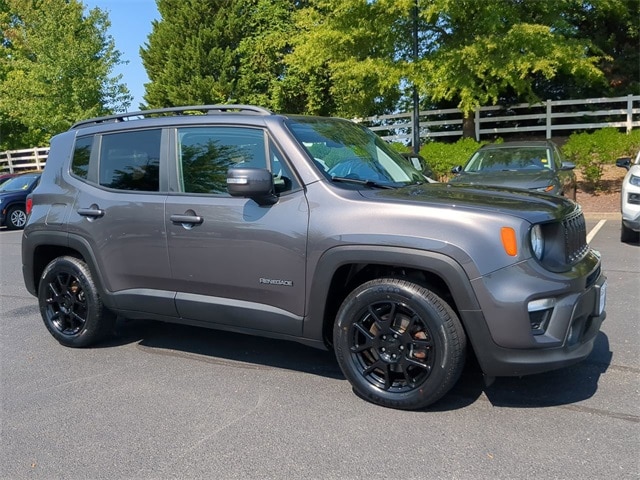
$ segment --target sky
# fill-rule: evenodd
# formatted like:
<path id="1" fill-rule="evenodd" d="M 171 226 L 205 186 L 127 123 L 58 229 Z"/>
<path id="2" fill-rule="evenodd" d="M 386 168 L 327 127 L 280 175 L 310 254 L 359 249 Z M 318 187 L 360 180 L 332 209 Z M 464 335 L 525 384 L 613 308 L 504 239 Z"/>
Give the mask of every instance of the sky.
<path id="1" fill-rule="evenodd" d="M 143 102 L 144 84 L 149 82 L 139 54 L 139 49 L 146 42 L 152 28 L 151 22 L 155 19 L 160 19 L 155 0 L 81 0 L 90 9 L 97 7 L 108 13 L 111 24 L 109 31 L 115 42 L 116 47 L 122 54 L 122 60 L 129 63 L 118 66 L 114 71 L 114 75 L 123 74 L 122 82 L 126 84 L 133 98 L 129 111 L 139 111 L 139 105 Z"/>

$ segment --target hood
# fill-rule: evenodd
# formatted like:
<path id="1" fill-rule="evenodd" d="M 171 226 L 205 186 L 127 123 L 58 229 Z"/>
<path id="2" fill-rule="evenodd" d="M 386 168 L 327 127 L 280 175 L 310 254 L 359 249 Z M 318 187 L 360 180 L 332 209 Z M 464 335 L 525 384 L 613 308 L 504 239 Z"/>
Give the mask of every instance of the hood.
<path id="1" fill-rule="evenodd" d="M 476 211 L 501 213 L 525 219 L 533 223 L 548 221 L 562 218 L 579 207 L 576 203 L 564 197 L 515 189 L 505 189 L 493 187 L 437 183 L 405 187 L 394 190 L 384 190 L 364 189 L 360 190 L 360 194 L 368 199 L 403 203 L 422 204 L 426 206 Z"/>
<path id="2" fill-rule="evenodd" d="M 543 188 L 554 182 L 555 172 L 545 169 L 535 170 L 521 170 L 489 172 L 462 172 L 449 181 L 451 183 L 458 183 L 475 184 L 495 186 L 515 188 L 528 189 Z"/>

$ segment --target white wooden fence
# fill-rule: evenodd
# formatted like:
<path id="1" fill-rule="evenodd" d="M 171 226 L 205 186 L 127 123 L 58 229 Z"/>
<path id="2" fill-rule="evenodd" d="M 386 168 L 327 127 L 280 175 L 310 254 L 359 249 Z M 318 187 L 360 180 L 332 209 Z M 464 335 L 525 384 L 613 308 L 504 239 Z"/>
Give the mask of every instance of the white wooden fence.
<path id="1" fill-rule="evenodd" d="M 537 132 L 550 140 L 554 136 L 565 136 L 575 131 L 598 129 L 608 127 L 624 129 L 629 132 L 634 128 L 640 127 L 640 95 L 630 95 L 622 97 L 555 101 L 548 100 L 538 104 L 519 104 L 507 107 L 501 106 L 483 107 L 476 109 L 474 116 L 476 139 L 499 136 L 506 138 L 515 134 Z M 423 141 L 431 138 L 442 137 L 462 137 L 463 114 L 458 108 L 420 111 L 420 137 Z M 412 139 L 411 112 L 397 114 L 369 117 L 355 120 L 374 130 L 385 140 L 404 142 Z"/>
<path id="2" fill-rule="evenodd" d="M 520 104 L 507 107 L 498 106 L 482 107 L 475 111 L 476 140 L 486 137 L 501 136 L 505 138 L 522 133 L 538 132 L 550 140 L 554 136 L 565 136 L 575 131 L 598 129 L 608 127 L 624 129 L 629 132 L 634 128 L 640 128 L 640 95 L 629 95 L 624 97 L 553 101 L 549 100 L 539 104 Z M 457 137 L 462 136 L 462 113 L 458 108 L 420 111 L 420 136 L 423 141 L 433 138 L 450 136 Z M 411 112 L 371 117 L 355 120 L 368 126 L 386 140 L 404 142 L 412 139 Z M 30 170 L 42 170 L 45 165 L 49 150 L 46 146 L 28 149 L 0 152 L 0 173 L 12 173 Z"/>
<path id="3" fill-rule="evenodd" d="M 44 168 L 49 152 L 49 147 L 37 147 L 35 148 L 0 152 L 0 173 L 19 173 L 24 171 L 41 170 Z"/>

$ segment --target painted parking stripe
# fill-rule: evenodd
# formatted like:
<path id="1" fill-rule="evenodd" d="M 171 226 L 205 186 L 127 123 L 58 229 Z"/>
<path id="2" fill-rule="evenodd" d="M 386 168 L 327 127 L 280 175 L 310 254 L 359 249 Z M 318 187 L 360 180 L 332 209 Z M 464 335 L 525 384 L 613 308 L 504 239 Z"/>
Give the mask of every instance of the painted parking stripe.
<path id="1" fill-rule="evenodd" d="M 587 243 L 591 243 L 592 240 L 598 232 L 604 225 L 607 221 L 603 219 L 604 220 L 600 220 L 598 224 L 591 230 L 587 236 Z"/>

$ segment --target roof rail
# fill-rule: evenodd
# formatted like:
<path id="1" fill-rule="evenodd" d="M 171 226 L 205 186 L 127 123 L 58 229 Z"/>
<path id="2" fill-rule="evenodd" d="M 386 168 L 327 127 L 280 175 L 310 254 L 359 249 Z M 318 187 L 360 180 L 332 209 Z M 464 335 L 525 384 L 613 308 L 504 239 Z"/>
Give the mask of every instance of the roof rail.
<path id="1" fill-rule="evenodd" d="M 208 115 L 230 113 L 238 113 L 238 112 L 256 115 L 273 115 L 273 112 L 264 108 L 250 105 L 230 104 L 218 104 L 214 105 L 204 105 L 173 107 L 133 112 L 127 112 L 113 115 L 94 118 L 80 121 L 72 125 L 70 129 L 75 129 L 105 123 L 113 123 L 127 121 L 149 117 L 176 116 L 188 114 L 203 114 Z"/>

